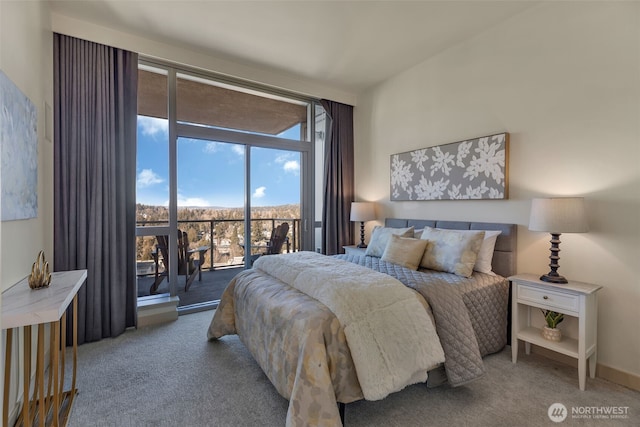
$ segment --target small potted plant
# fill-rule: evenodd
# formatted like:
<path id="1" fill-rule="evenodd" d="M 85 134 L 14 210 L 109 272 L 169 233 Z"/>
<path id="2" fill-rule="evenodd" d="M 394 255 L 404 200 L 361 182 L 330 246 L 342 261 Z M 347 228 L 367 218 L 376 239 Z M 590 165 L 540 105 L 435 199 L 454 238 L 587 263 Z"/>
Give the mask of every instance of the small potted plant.
<path id="1" fill-rule="evenodd" d="M 556 326 L 564 320 L 564 314 L 560 313 L 554 311 L 541 309 L 544 316 L 546 322 L 546 326 L 544 326 L 542 332 L 542 336 L 547 340 L 559 342 L 561 339 L 561 330 Z"/>

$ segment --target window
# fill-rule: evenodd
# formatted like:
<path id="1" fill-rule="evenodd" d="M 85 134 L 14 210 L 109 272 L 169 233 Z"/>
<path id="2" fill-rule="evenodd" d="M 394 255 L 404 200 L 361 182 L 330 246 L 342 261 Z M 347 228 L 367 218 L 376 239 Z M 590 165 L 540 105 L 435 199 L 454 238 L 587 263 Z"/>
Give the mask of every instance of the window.
<path id="1" fill-rule="evenodd" d="M 199 262 L 204 281 L 213 280 L 215 286 L 206 285 L 210 291 L 199 303 L 218 300 L 227 282 L 215 285 L 216 279 L 211 274 L 232 268 L 245 268 L 262 252 L 273 228 L 286 221 L 289 226 L 289 238 L 283 250 L 315 250 L 318 221 L 322 211 L 322 158 L 326 113 L 315 100 L 262 88 L 242 82 L 155 62 L 141 61 L 139 77 L 139 103 L 137 176 L 139 296 L 149 295 L 149 290 L 180 296 L 181 304 L 192 305 L 190 299 L 198 285 L 197 279 L 191 284 L 188 293 L 184 291 L 184 280 L 171 270 L 166 281 L 156 275 L 163 267 L 154 251 L 156 235 L 167 235 L 171 246 L 178 229 L 187 233 L 190 245 L 209 248 Z M 163 282 L 155 288 L 149 285 L 150 279 Z"/>

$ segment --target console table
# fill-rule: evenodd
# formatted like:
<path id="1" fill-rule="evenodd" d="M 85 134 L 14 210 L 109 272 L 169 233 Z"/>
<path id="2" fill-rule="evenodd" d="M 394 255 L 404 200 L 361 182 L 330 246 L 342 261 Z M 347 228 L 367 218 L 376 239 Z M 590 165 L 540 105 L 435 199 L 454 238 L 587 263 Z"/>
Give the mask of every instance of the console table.
<path id="1" fill-rule="evenodd" d="M 26 427 L 34 426 L 37 419 L 39 426 L 62 426 L 66 425 L 77 390 L 76 385 L 77 355 L 77 294 L 87 276 L 86 269 L 52 273 L 51 285 L 45 289 L 31 290 L 27 277 L 2 293 L 2 328 L 6 330 L 3 425 L 8 426 L 8 413 L 12 357 L 13 329 L 24 327 L 24 368 L 23 407 L 16 423 Z M 66 310 L 73 301 L 73 360 L 71 382 L 71 389 L 64 391 L 66 328 Z M 35 382 L 33 389 L 33 396 L 30 396 L 32 325 L 38 328 L 37 340 Z M 45 324 L 50 324 L 50 353 L 48 381 L 45 377 Z"/>

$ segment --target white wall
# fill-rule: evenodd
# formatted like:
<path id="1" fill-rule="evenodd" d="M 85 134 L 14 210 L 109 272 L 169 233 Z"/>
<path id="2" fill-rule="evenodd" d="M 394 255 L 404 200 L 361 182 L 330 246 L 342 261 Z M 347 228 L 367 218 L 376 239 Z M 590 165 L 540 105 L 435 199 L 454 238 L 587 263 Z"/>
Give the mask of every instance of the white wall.
<path id="1" fill-rule="evenodd" d="M 0 67 L 4 72 L 36 106 L 38 117 L 38 215 L 36 219 L 2 222 L 0 226 L 2 231 L 2 250 L 1 269 L 2 291 L 27 275 L 39 251 L 43 249 L 51 260 L 53 253 L 53 196 L 53 150 L 52 143 L 45 140 L 44 126 L 45 102 L 53 107 L 52 35 L 50 29 L 50 17 L 48 4 L 39 2 L 2 2 L 0 4 L 2 24 L 0 28 Z"/>
<path id="2" fill-rule="evenodd" d="M 356 110 L 356 198 L 379 201 L 378 218 L 393 217 L 511 222 L 519 223 L 518 272 L 548 273 L 549 235 L 527 231 L 530 198 L 543 196 L 574 195 L 585 196 L 591 230 L 588 234 L 562 234 L 560 273 L 571 279 L 604 285 L 599 294 L 599 363 L 640 376 L 640 218 L 640 3 L 569 2 L 547 2 L 526 11 L 410 69 L 361 95 Z M 391 154 L 504 131 L 511 133 L 509 178 L 510 196 L 508 201 L 463 201 L 389 202 L 389 163 Z"/>
<path id="3" fill-rule="evenodd" d="M 52 143 L 45 140 L 44 126 L 45 102 L 53 107 L 52 35 L 50 28 L 50 14 L 47 2 L 0 1 L 0 68 L 36 106 L 38 114 L 38 217 L 34 219 L 17 221 L 0 222 L 1 249 L 0 268 L 0 290 L 3 291 L 30 273 L 30 268 L 40 250 L 44 249 L 51 261 L 53 257 L 53 184 L 53 152 Z M 17 374 L 14 369 L 10 403 L 14 402 L 18 387 Z M 23 359 L 18 354 L 18 350 L 15 346 L 14 361 Z"/>

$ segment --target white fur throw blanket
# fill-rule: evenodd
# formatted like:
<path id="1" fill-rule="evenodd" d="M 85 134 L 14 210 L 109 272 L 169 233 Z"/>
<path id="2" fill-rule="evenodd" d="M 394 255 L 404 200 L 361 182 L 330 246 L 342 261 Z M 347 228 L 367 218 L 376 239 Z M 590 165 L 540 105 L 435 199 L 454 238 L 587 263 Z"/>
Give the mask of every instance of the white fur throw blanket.
<path id="1" fill-rule="evenodd" d="M 391 276 L 345 261 L 311 252 L 300 252 L 288 254 L 263 256 L 254 263 L 254 268 L 264 271 L 324 304 L 335 314 L 343 327 L 363 394 L 366 400 L 378 400 L 409 385 L 426 381 L 427 371 L 444 361 L 444 352 L 431 319 L 419 299 L 419 295 Z"/>

